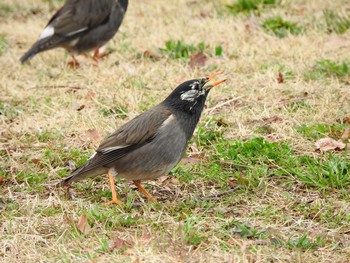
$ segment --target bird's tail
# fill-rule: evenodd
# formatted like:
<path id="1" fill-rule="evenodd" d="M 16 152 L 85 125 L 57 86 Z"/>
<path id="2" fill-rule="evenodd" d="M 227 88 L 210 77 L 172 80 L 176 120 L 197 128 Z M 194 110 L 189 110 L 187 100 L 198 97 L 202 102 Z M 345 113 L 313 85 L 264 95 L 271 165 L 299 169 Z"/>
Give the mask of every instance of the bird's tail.
<path id="1" fill-rule="evenodd" d="M 42 51 L 43 51 L 39 42 L 36 42 L 20 59 L 20 61 L 22 64 L 26 62 L 26 61 L 30 59 L 38 53 Z"/>
<path id="2" fill-rule="evenodd" d="M 67 186 L 71 183 L 75 181 L 79 181 L 87 178 L 103 174 L 108 172 L 108 169 L 103 167 L 85 171 L 86 165 L 82 165 L 82 166 L 78 168 L 67 178 L 63 180 L 55 186 L 58 187 L 62 187 Z"/>

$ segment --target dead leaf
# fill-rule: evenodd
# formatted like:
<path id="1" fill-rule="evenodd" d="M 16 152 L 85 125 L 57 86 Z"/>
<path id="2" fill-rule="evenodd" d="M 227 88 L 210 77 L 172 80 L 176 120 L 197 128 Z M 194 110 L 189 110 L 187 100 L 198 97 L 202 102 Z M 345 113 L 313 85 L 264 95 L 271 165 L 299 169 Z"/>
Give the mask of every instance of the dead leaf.
<path id="1" fill-rule="evenodd" d="M 350 124 L 350 117 L 344 117 L 343 119 L 343 123 L 347 123 Z"/>
<path id="2" fill-rule="evenodd" d="M 182 159 L 182 163 L 186 165 L 186 164 L 193 163 L 191 164 L 196 164 L 200 163 L 201 160 L 197 158 L 191 157 L 187 156 L 189 157 L 185 157 Z"/>
<path id="3" fill-rule="evenodd" d="M 348 141 L 350 133 L 350 127 L 348 127 L 350 126 L 346 127 L 341 137 L 341 140 L 345 142 Z"/>
<path id="4" fill-rule="evenodd" d="M 161 184 L 162 183 L 169 179 L 171 177 L 169 176 L 162 176 L 158 178 L 158 180 Z"/>
<path id="5" fill-rule="evenodd" d="M 176 178 L 172 178 L 170 181 L 171 183 L 177 185 L 181 184 L 181 182 Z"/>
<path id="6" fill-rule="evenodd" d="M 190 148 L 189 149 L 191 153 L 191 155 L 200 154 L 201 153 L 198 149 L 194 143 L 190 146 Z"/>
<path id="7" fill-rule="evenodd" d="M 321 138 L 323 139 L 319 139 L 316 143 L 316 150 L 320 150 L 322 152 L 327 152 L 333 150 L 342 150 L 344 149 L 346 145 L 342 142 L 341 141 L 337 141 L 331 138 Z"/>
<path id="8" fill-rule="evenodd" d="M 88 132 L 87 130 L 86 134 L 88 138 L 89 139 L 95 141 L 100 141 L 101 139 L 100 133 L 95 129 L 88 129 Z"/>
<path id="9" fill-rule="evenodd" d="M 283 120 L 278 116 L 276 115 L 273 116 L 268 118 L 264 118 L 263 121 L 260 122 L 256 125 L 259 126 L 265 126 L 271 123 Z"/>
<path id="10" fill-rule="evenodd" d="M 116 250 L 122 249 L 126 247 L 130 247 L 132 246 L 132 242 L 130 241 L 124 240 L 116 236 L 113 241 L 111 247 L 111 249 L 118 249 Z"/>
<path id="11" fill-rule="evenodd" d="M 145 50 L 143 54 L 144 57 L 149 58 L 155 60 L 160 60 L 163 56 L 154 52 L 147 50 Z"/>
<path id="12" fill-rule="evenodd" d="M 267 136 L 267 140 L 272 143 L 274 142 L 278 142 L 279 140 L 279 138 L 277 134 L 270 134 Z"/>
<path id="13" fill-rule="evenodd" d="M 94 97 L 96 96 L 94 95 L 96 95 L 94 91 L 90 90 L 89 90 L 85 96 L 85 98 L 90 99 Z"/>
<path id="14" fill-rule="evenodd" d="M 0 176 L 0 185 L 4 184 L 4 180 L 2 176 Z"/>
<path id="15" fill-rule="evenodd" d="M 91 228 L 88 222 L 87 223 L 87 219 L 86 215 L 81 215 L 81 216 L 77 225 L 78 230 L 85 234 L 89 234 L 91 230 Z"/>
<path id="16" fill-rule="evenodd" d="M 75 110 L 80 111 L 85 108 L 85 105 L 81 105 Z"/>
<path id="17" fill-rule="evenodd" d="M 282 73 L 280 71 L 278 74 L 278 78 L 277 79 L 278 83 L 284 83 L 284 78 Z"/>
<path id="18" fill-rule="evenodd" d="M 37 165 L 41 165 L 41 163 L 40 159 L 36 158 L 34 158 L 30 160 L 31 162 Z"/>
<path id="19" fill-rule="evenodd" d="M 189 60 L 188 65 L 192 68 L 200 67 L 204 67 L 207 61 L 207 57 L 203 52 L 199 51 L 195 53 L 190 55 L 190 62 Z"/>

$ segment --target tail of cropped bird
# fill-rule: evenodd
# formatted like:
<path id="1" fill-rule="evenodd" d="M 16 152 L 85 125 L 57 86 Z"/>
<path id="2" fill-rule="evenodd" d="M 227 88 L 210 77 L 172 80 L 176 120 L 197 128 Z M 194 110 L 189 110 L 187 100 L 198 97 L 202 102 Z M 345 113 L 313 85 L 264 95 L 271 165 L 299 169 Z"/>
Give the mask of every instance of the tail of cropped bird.
<path id="1" fill-rule="evenodd" d="M 37 42 L 20 58 L 20 62 L 23 64 L 24 63 L 30 59 L 38 53 L 42 51 L 40 47 L 39 42 Z"/>

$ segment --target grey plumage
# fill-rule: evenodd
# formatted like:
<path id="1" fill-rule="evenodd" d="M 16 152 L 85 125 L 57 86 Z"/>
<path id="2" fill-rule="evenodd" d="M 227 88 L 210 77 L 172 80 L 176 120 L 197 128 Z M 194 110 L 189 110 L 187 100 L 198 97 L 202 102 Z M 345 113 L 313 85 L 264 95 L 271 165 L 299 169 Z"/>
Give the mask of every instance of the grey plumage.
<path id="1" fill-rule="evenodd" d="M 71 53 L 82 53 L 102 46 L 114 36 L 122 22 L 128 5 L 128 0 L 66 0 L 64 6 L 56 12 L 56 13 L 50 20 L 39 39 L 20 59 L 21 63 L 27 61 L 38 53 L 61 46 Z"/>
<path id="2" fill-rule="evenodd" d="M 130 180 L 154 179 L 169 172 L 180 160 L 184 153 L 188 139 L 184 131 L 171 111 L 161 104 L 145 112 L 127 123 L 104 140 L 98 148 L 95 155 L 85 164 L 73 172 L 71 176 L 63 181 L 60 185 L 65 185 L 73 181 L 76 181 L 102 174 L 107 173 L 110 167 L 114 167 L 118 174 L 117 177 L 126 178 Z"/>
<path id="3" fill-rule="evenodd" d="M 155 202 L 153 197 L 143 189 L 139 183 L 142 180 L 155 179 L 167 173 L 179 163 L 186 149 L 187 144 L 191 137 L 202 113 L 205 101 L 211 88 L 223 82 L 219 81 L 211 85 L 205 86 L 208 81 L 220 73 L 214 73 L 210 77 L 186 81 L 180 85 L 161 103 L 138 116 L 124 125 L 104 140 L 95 152 L 86 163 L 73 172 L 71 176 L 62 181 L 59 185 L 64 186 L 76 181 L 103 174 L 108 173 L 111 181 L 111 189 L 114 185 L 112 173 L 117 177 L 133 180 L 135 185 L 148 197 Z M 111 202 L 119 204 L 115 194 Z"/>

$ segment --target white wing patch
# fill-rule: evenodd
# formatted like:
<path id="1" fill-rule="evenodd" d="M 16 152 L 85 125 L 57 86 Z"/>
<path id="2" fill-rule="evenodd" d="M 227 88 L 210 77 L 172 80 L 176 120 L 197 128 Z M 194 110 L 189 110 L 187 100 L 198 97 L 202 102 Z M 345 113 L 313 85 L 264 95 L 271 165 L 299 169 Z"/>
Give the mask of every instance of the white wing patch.
<path id="1" fill-rule="evenodd" d="M 174 116 L 172 113 L 162 124 L 159 128 L 160 129 L 168 125 L 170 124 L 168 123 L 170 123 L 174 120 Z"/>
<path id="2" fill-rule="evenodd" d="M 96 156 L 97 152 L 96 152 L 87 160 L 90 160 Z"/>
<path id="3" fill-rule="evenodd" d="M 82 28 L 72 32 L 70 32 L 67 34 L 65 35 L 67 36 L 71 36 L 79 33 L 84 31 L 88 29 L 88 27 L 83 27 L 85 28 Z"/>
<path id="4" fill-rule="evenodd" d="M 103 153 L 108 153 L 112 151 L 124 148 L 130 146 L 128 145 L 122 145 L 124 146 L 119 146 L 109 147 L 99 150 L 100 151 Z"/>
<path id="5" fill-rule="evenodd" d="M 39 40 L 50 37 L 53 35 L 54 35 L 55 32 L 54 27 L 53 27 L 49 25 L 50 26 L 47 26 L 41 34 L 39 38 Z"/>

